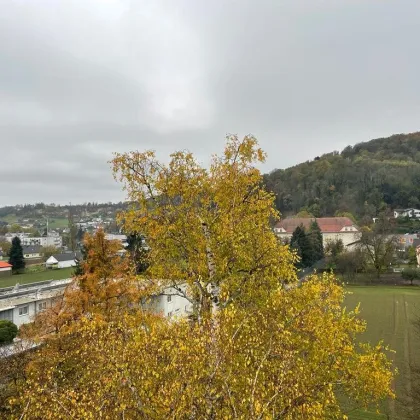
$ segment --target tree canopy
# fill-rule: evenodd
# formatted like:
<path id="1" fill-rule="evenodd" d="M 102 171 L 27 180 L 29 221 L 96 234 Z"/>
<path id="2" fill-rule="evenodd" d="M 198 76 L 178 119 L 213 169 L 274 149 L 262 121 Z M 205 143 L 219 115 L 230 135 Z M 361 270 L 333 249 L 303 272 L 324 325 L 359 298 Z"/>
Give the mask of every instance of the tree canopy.
<path id="1" fill-rule="evenodd" d="M 263 189 L 261 172 L 253 165 L 265 161 L 265 154 L 257 145 L 256 138 L 248 136 L 241 140 L 231 135 L 222 156 L 214 156 L 209 169 L 201 167 L 190 152 L 176 152 L 171 155 L 170 162 L 166 165 L 158 161 L 152 151 L 117 154 L 112 162 L 115 177 L 123 183 L 129 200 L 135 204 L 120 217 L 126 232 L 141 232 L 146 238 L 150 250 L 149 257 L 150 265 L 146 271 L 147 276 L 160 279 L 181 292 L 180 285 L 186 283 L 190 289 L 190 297 L 199 317 L 210 311 L 214 302 L 226 305 L 235 301 L 247 300 L 249 294 L 253 295 L 252 301 L 256 300 L 258 292 L 262 296 L 283 281 L 291 281 L 296 277 L 293 270 L 294 256 L 277 240 L 270 227 L 270 221 L 279 217 L 273 206 L 273 195 Z"/>
<path id="2" fill-rule="evenodd" d="M 223 157 L 214 157 L 209 169 L 201 168 L 189 152 L 174 152 L 168 165 L 158 162 L 152 152 L 117 155 L 113 163 L 116 176 L 123 181 L 133 206 L 120 217 L 127 232 L 142 232 L 150 248 L 147 269 L 139 276 L 132 256 L 121 256 L 118 242 L 106 241 L 102 230 L 94 236 L 86 235 L 84 244 L 86 255 L 79 276 L 75 277 L 64 296 L 51 308 L 41 312 L 25 330 L 26 337 L 39 339 L 43 342 L 25 369 L 25 380 L 18 381 L 15 394 L 8 399 L 10 414 L 16 418 L 114 418 L 133 419 L 192 418 L 203 419 L 272 418 L 297 419 L 344 418 L 339 399 L 345 396 L 361 407 L 378 403 L 382 398 L 392 397 L 391 383 L 394 373 L 383 344 L 371 345 L 359 343 L 357 336 L 366 328 L 357 311 L 343 308 L 344 291 L 331 275 L 313 276 L 298 285 L 294 264 L 296 257 L 289 247 L 280 243 L 270 228 L 270 220 L 278 216 L 273 206 L 274 196 L 263 189 L 260 172 L 253 166 L 265 158 L 254 137 L 229 137 Z M 166 286 L 172 286 L 194 304 L 195 317 L 167 319 L 146 309 L 138 301 L 151 300 Z M 188 286 L 185 293 L 180 285 Z"/>
<path id="3" fill-rule="evenodd" d="M 302 163 L 284 170 L 275 170 L 265 176 L 265 182 L 268 189 L 276 194 L 276 206 L 283 213 L 295 214 L 304 209 L 317 217 L 332 216 L 337 212 L 350 212 L 360 218 L 364 216 L 374 217 L 388 208 L 420 207 L 420 133 L 396 135 L 346 147 L 341 153 L 337 152 L 328 153 L 315 160 Z"/>

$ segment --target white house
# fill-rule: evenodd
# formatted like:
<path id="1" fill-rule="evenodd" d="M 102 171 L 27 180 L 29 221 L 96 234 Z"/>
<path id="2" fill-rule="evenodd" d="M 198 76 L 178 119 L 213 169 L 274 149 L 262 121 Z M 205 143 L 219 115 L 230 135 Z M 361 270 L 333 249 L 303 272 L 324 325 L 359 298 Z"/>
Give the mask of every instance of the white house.
<path id="1" fill-rule="evenodd" d="M 394 212 L 394 216 L 395 218 L 404 217 L 414 218 L 419 219 L 420 217 L 420 211 L 419 209 L 411 208 L 408 208 L 404 209 L 395 209 Z"/>
<path id="2" fill-rule="evenodd" d="M 14 233 L 7 233 L 4 235 L 6 240 L 11 243 L 14 237 L 18 237 L 21 241 L 26 238 L 30 236 L 30 234 L 26 232 L 18 232 Z"/>
<path id="3" fill-rule="evenodd" d="M 23 246 L 22 249 L 24 258 L 27 259 L 41 258 L 42 256 L 42 250 L 40 245 L 33 245 L 31 246 Z"/>
<path id="4" fill-rule="evenodd" d="M 62 237 L 58 235 L 48 235 L 50 236 L 42 237 L 26 237 L 22 239 L 21 238 L 22 245 L 39 245 L 44 247 L 47 246 L 53 246 L 59 248 L 63 247 L 62 246 Z"/>
<path id="5" fill-rule="evenodd" d="M 128 245 L 127 240 L 127 236 L 124 234 L 105 234 L 105 239 L 108 240 L 115 240 L 121 242 L 121 244 L 125 247 Z"/>
<path id="6" fill-rule="evenodd" d="M 74 267 L 77 265 L 77 261 L 80 260 L 81 256 L 77 253 L 67 252 L 68 253 L 56 254 L 55 254 L 48 258 L 45 264 L 46 264 L 46 268 L 63 268 Z"/>
<path id="7" fill-rule="evenodd" d="M 184 316 L 192 313 L 193 309 L 191 302 L 181 295 L 186 292 L 186 286 L 182 285 L 180 288 L 183 292 L 181 294 L 175 289 L 171 287 L 164 288 L 161 294 L 154 295 L 148 300 L 143 302 L 143 307 L 152 311 L 163 315 L 170 318 L 173 317 Z"/>
<path id="8" fill-rule="evenodd" d="M 274 230 L 278 237 L 284 240 L 290 240 L 296 228 L 301 225 L 308 231 L 312 222 L 316 220 L 320 228 L 323 238 L 324 248 L 329 241 L 342 240 L 344 246 L 347 246 L 356 242 L 360 239 L 360 231 L 356 224 L 349 217 L 336 217 L 314 218 L 294 218 L 290 217 L 281 220 L 275 225 Z"/>

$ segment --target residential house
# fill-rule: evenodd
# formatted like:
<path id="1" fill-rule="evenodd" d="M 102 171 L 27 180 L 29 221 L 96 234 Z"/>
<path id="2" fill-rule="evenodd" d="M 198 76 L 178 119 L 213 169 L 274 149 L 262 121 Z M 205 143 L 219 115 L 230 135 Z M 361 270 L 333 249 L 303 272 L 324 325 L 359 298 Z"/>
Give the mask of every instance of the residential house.
<path id="1" fill-rule="evenodd" d="M 48 258 L 46 262 L 46 268 L 57 268 L 62 269 L 60 268 L 76 267 L 77 263 L 81 258 L 81 253 L 66 252 L 61 254 L 55 254 Z"/>
<path id="2" fill-rule="evenodd" d="M 393 235 L 395 236 L 398 248 L 404 249 L 415 245 L 416 240 L 420 238 L 418 234 L 411 234 L 407 233 L 405 234 Z"/>
<path id="3" fill-rule="evenodd" d="M 115 240 L 121 242 L 121 243 L 125 248 L 128 244 L 127 239 L 127 236 L 123 234 L 111 234 L 107 233 L 109 234 L 105 234 L 105 239 L 108 240 Z"/>
<path id="4" fill-rule="evenodd" d="M 29 246 L 24 246 L 22 247 L 24 259 L 32 259 L 41 258 L 42 256 L 42 247 L 39 245 L 31 245 Z"/>
<path id="5" fill-rule="evenodd" d="M 404 217 L 419 219 L 420 219 L 420 211 L 419 209 L 411 208 L 407 208 L 405 209 L 395 209 L 394 212 L 394 216 L 395 218 Z"/>
<path id="6" fill-rule="evenodd" d="M 33 321 L 34 316 L 53 305 L 57 300 L 62 298 L 66 287 L 71 283 L 72 279 L 45 281 L 23 285 L 18 285 L 0 289 L 0 320 L 4 319 L 12 321 L 19 327 L 22 325 Z M 151 297 L 149 300 L 142 302 L 143 307 L 170 318 L 187 315 L 192 312 L 192 305 L 185 297 L 178 295 L 176 290 L 171 288 L 163 288 L 162 293 Z M 181 288 L 185 293 L 185 285 Z"/>
<path id="7" fill-rule="evenodd" d="M 21 238 L 22 244 L 23 245 L 39 245 L 44 247 L 47 246 L 53 246 L 57 248 L 61 248 L 63 244 L 61 235 L 48 235 L 50 236 L 40 237 L 26 237 L 22 239 Z"/>
<path id="8" fill-rule="evenodd" d="M 180 288 L 181 292 L 171 287 L 164 288 L 161 293 L 153 296 L 148 300 L 142 303 L 144 308 L 163 315 L 163 316 L 171 318 L 172 317 L 184 316 L 192 313 L 193 308 L 191 302 L 182 295 L 186 293 L 186 286 L 181 284 Z"/>
<path id="9" fill-rule="evenodd" d="M 36 314 L 52 306 L 54 302 L 62 296 L 66 287 L 71 281 L 71 279 L 46 281 L 11 287 L 0 289 L 0 320 L 10 320 L 19 327 L 24 324 L 31 322 Z"/>
<path id="10" fill-rule="evenodd" d="M 30 236 L 30 234 L 25 232 L 17 232 L 15 233 L 6 233 L 4 236 L 7 241 L 11 243 L 13 239 L 13 238 L 18 237 L 21 241 L 26 238 Z"/>
<path id="11" fill-rule="evenodd" d="M 324 248 L 329 241 L 342 240 L 344 246 L 350 246 L 358 241 L 360 237 L 360 231 L 357 225 L 348 217 L 336 217 L 314 218 L 295 218 L 291 217 L 280 220 L 274 227 L 274 231 L 281 240 L 290 240 L 295 229 L 301 225 L 308 231 L 312 222 L 316 220 L 322 233 Z"/>
<path id="12" fill-rule="evenodd" d="M 18 236 L 23 246 L 39 245 L 44 247 L 47 246 L 53 246 L 58 248 L 62 248 L 62 237 L 56 234 L 43 237 L 30 237 L 28 233 L 7 233 L 5 236 L 6 240 L 11 243 L 14 237 Z"/>
<path id="13" fill-rule="evenodd" d="M 5 261 L 0 261 L 0 277 L 7 277 L 12 275 L 12 265 Z"/>

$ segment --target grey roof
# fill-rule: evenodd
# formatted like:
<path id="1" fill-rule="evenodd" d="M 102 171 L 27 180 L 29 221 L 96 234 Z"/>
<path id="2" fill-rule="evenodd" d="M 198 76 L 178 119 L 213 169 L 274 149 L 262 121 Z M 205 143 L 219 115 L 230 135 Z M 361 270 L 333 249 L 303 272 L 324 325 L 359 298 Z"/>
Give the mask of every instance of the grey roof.
<path id="1" fill-rule="evenodd" d="M 77 252 L 65 252 L 67 253 L 55 254 L 52 256 L 59 262 L 66 261 L 70 261 L 76 259 L 80 260 L 81 258 L 81 253 Z"/>
<path id="2" fill-rule="evenodd" d="M 40 245 L 31 245 L 27 246 L 22 246 L 23 254 L 30 254 L 37 253 L 41 253 L 42 246 Z"/>

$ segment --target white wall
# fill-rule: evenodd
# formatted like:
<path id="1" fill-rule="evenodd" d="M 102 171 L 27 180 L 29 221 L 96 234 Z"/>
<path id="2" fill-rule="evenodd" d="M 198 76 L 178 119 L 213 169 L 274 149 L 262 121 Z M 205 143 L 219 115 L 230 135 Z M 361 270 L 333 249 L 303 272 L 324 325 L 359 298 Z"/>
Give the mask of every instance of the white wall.
<path id="1" fill-rule="evenodd" d="M 359 232 L 344 232 L 340 233 L 323 233 L 323 240 L 324 248 L 329 241 L 335 241 L 341 239 L 343 243 L 344 247 L 350 244 L 359 240 L 361 235 Z"/>
<path id="2" fill-rule="evenodd" d="M 58 268 L 62 268 L 75 267 L 76 265 L 76 264 L 75 260 L 70 260 L 68 261 L 59 261 L 58 264 Z"/>
<path id="3" fill-rule="evenodd" d="M 351 243 L 356 242 L 360 237 L 360 232 L 340 232 L 336 233 L 322 233 L 323 239 L 323 246 L 325 247 L 328 242 L 340 239 L 343 241 L 344 246 L 346 246 Z M 288 233 L 277 233 L 277 236 L 281 239 L 287 239 L 291 240 L 292 234 Z"/>
<path id="4" fill-rule="evenodd" d="M 24 324 L 31 322 L 36 312 L 36 301 L 32 301 L 15 307 L 13 311 L 13 323 L 14 323 L 19 327 Z M 28 311 L 27 313 L 23 315 L 19 315 L 20 308 L 26 308 L 24 307 L 28 307 Z"/>
<path id="5" fill-rule="evenodd" d="M 41 254 L 39 253 L 25 253 L 24 256 L 24 258 L 40 258 L 41 256 Z"/>
<path id="6" fill-rule="evenodd" d="M 46 237 L 29 237 L 23 238 L 21 239 L 22 245 L 34 245 L 49 246 L 62 247 L 62 237 L 60 236 L 50 236 Z"/>
<path id="7" fill-rule="evenodd" d="M 190 302 L 185 298 L 176 294 L 176 290 L 171 288 L 167 288 L 162 295 L 153 296 L 149 302 L 144 306 L 154 312 L 161 314 L 167 317 L 184 316 L 192 312 L 192 306 Z"/>
<path id="8" fill-rule="evenodd" d="M 46 298 L 38 300 L 30 301 L 26 303 L 17 305 L 13 308 L 12 317 L 11 321 L 19 327 L 22 325 L 33 321 L 34 316 L 41 311 L 50 307 L 51 307 L 52 301 L 53 298 Z M 27 307 L 28 309 L 27 313 L 20 315 L 20 308 L 24 308 Z M 42 305 L 42 309 L 38 308 L 40 303 Z M 45 309 L 44 306 L 44 302 L 45 304 Z"/>

